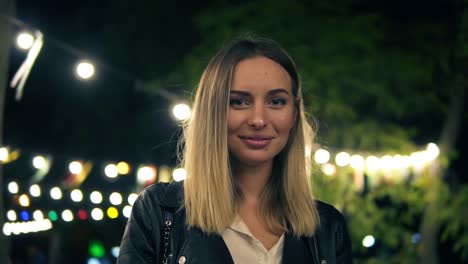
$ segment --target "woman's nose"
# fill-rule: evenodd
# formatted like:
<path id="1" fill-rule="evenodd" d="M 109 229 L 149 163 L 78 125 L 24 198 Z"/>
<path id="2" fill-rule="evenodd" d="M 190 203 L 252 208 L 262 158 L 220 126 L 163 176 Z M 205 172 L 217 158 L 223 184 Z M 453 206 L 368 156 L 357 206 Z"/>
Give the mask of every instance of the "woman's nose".
<path id="1" fill-rule="evenodd" d="M 256 129 L 260 129 L 266 126 L 266 113 L 264 108 L 263 105 L 256 105 L 252 108 L 251 112 L 251 116 L 249 118 L 248 125 L 251 126 Z"/>

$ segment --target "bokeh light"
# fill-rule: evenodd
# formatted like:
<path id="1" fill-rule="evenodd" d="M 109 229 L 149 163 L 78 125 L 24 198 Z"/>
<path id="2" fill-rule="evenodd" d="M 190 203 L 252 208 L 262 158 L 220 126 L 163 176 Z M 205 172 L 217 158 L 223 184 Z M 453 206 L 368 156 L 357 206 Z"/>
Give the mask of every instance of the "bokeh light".
<path id="1" fill-rule="evenodd" d="M 109 197 L 109 200 L 111 204 L 115 205 L 119 205 L 121 204 L 123 199 L 121 194 L 117 192 L 113 192 Z"/>
<path id="2" fill-rule="evenodd" d="M 190 118 L 191 114 L 191 110 L 189 106 L 187 104 L 181 103 L 182 104 L 178 104 L 173 107 L 173 112 L 172 110 L 174 117 L 178 120 L 187 120 Z"/>
<path id="3" fill-rule="evenodd" d="M 9 183 L 8 186 L 8 191 L 13 194 L 17 194 L 19 190 L 19 186 L 18 186 L 17 182 L 13 181 Z"/>
<path id="4" fill-rule="evenodd" d="M 118 168 L 115 164 L 107 164 L 104 170 L 105 174 L 108 178 L 115 178 L 119 175 Z"/>
<path id="5" fill-rule="evenodd" d="M 342 167 L 349 165 L 350 161 L 350 154 L 349 154 L 346 152 L 341 152 L 336 155 L 335 160 L 336 165 Z"/>
<path id="6" fill-rule="evenodd" d="M 34 42 L 34 38 L 32 34 L 28 32 L 21 32 L 21 33 L 17 35 L 16 43 L 19 48 L 23 50 L 27 50 L 31 48 Z"/>
<path id="7" fill-rule="evenodd" d="M 187 174 L 185 169 L 183 168 L 178 168 L 174 170 L 172 174 L 174 181 L 176 181 L 178 182 L 186 179 Z"/>
<path id="8" fill-rule="evenodd" d="M 41 189 L 39 185 L 35 184 L 31 186 L 30 185 L 29 191 L 31 195 L 31 196 L 36 197 L 42 196 L 41 195 Z"/>
<path id="9" fill-rule="evenodd" d="M 95 68 L 94 65 L 89 62 L 85 61 L 83 61 L 79 63 L 78 64 L 76 67 L 76 72 L 78 77 L 85 80 L 88 79 L 89 79 L 93 76 L 95 72 Z"/>
<path id="10" fill-rule="evenodd" d="M 70 196 L 72 201 L 77 202 L 81 202 L 83 199 L 83 195 L 82 191 L 78 189 L 75 189 L 71 191 Z"/>
<path id="11" fill-rule="evenodd" d="M 53 187 L 50 191 L 50 195 L 52 199 L 57 200 L 61 199 L 62 197 L 62 192 L 60 188 L 58 187 Z"/>
<path id="12" fill-rule="evenodd" d="M 103 198 L 102 194 L 98 191 L 93 191 L 90 195 L 90 199 L 92 203 L 96 204 L 100 204 L 103 200 Z"/>

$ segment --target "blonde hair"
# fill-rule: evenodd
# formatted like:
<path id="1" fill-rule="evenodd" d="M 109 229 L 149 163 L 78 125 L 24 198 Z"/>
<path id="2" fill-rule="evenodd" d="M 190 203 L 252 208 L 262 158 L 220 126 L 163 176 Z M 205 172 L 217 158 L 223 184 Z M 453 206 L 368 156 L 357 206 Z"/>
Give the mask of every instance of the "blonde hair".
<path id="1" fill-rule="evenodd" d="M 314 234 L 319 222 L 318 213 L 313 199 L 310 180 L 310 165 L 305 152 L 306 146 L 311 146 L 314 133 L 305 116 L 299 79 L 294 63 L 285 51 L 276 43 L 267 39 L 250 39 L 243 38 L 235 41 L 218 52 L 210 61 L 203 73 L 195 95 L 192 116 L 184 128 L 184 134 L 181 142 L 183 147 L 182 166 L 187 170 L 187 177 L 184 183 L 184 203 L 186 211 L 186 222 L 189 227 L 197 227 L 207 233 L 221 233 L 231 224 L 237 213 L 238 193 L 235 180 L 231 172 L 227 136 L 227 119 L 229 108 L 229 96 L 234 68 L 239 61 L 256 56 L 262 56 L 272 59 L 283 67 L 291 77 L 294 96 L 300 99 L 296 101 L 297 116 L 296 124 L 291 131 L 287 145 L 275 158 L 272 174 L 260 198 L 261 219 L 268 229 L 277 234 L 288 230 L 297 236 Z"/>

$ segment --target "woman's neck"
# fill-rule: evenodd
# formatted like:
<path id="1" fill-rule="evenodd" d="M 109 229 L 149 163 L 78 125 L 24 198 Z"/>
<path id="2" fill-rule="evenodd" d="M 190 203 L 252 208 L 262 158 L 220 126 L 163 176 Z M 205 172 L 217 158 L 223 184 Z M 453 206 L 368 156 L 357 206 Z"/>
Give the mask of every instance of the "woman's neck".
<path id="1" fill-rule="evenodd" d="M 249 202 L 257 201 L 265 187 L 268 181 L 271 174 L 272 168 L 272 162 L 268 162 L 257 166 L 250 166 L 235 164 L 233 169 L 234 177 L 236 180 L 241 193 L 241 198 L 244 202 L 251 201 Z"/>

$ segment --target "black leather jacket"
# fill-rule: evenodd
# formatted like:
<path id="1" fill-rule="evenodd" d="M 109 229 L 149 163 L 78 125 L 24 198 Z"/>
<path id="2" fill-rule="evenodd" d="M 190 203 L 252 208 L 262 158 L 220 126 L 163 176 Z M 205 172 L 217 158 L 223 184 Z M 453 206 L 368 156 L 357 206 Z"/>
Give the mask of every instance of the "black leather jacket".
<path id="1" fill-rule="evenodd" d="M 162 263 L 162 252 L 163 211 L 173 211 L 173 228 L 171 232 L 171 248 L 172 256 L 169 263 L 205 264 L 218 263 L 234 263 L 228 249 L 221 236 L 217 235 L 208 235 L 197 228 L 188 229 L 185 225 L 185 211 L 182 207 L 183 191 L 182 182 L 170 184 L 158 184 L 150 186 L 140 194 L 133 207 L 131 216 L 127 223 L 123 237 L 117 264 L 138 263 Z M 320 225 L 316 234 L 312 237 L 295 237 L 289 233 L 285 234 L 282 263 L 312 263 L 317 264 L 352 263 L 351 245 L 344 218 L 340 212 L 330 205 L 317 201 L 317 206 L 320 217 Z M 178 262 L 183 255 L 185 261 Z"/>

